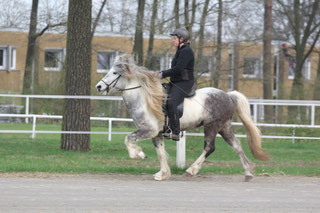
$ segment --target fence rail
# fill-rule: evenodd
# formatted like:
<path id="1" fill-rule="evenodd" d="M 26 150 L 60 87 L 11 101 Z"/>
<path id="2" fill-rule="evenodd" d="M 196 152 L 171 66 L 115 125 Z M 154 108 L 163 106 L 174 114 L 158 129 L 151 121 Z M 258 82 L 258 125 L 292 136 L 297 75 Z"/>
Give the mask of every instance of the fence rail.
<path id="1" fill-rule="evenodd" d="M 276 100 L 254 99 L 249 99 L 249 103 L 253 106 L 253 119 L 257 126 L 264 127 L 275 127 L 298 128 L 320 128 L 320 125 L 315 125 L 315 107 L 320 107 L 320 101 L 308 100 Z M 36 130 L 36 122 L 38 118 L 62 119 L 62 115 L 45 115 L 29 114 L 29 107 L 31 98 L 48 99 L 81 99 L 100 100 L 123 101 L 122 97 L 118 96 L 75 96 L 53 95 L 20 95 L 4 94 L 0 94 L 0 97 L 22 98 L 26 98 L 25 105 L 25 114 L 0 114 L 0 117 L 7 117 L 26 118 L 26 122 L 29 122 L 28 118 L 32 118 L 33 122 L 33 126 L 32 131 L 22 130 L 16 130 L 14 133 L 31 133 L 33 138 L 35 137 L 36 133 L 45 134 L 45 133 L 64 134 L 107 134 L 110 142 L 112 134 L 128 134 L 128 132 L 112 132 L 112 122 L 115 121 L 133 122 L 133 120 L 129 118 L 100 117 L 91 117 L 91 121 L 92 120 L 108 121 L 108 132 L 85 132 L 49 131 L 40 131 Z M 258 105 L 289 106 L 305 106 L 311 108 L 310 119 L 310 124 L 285 124 L 263 123 L 258 123 Z M 279 136 L 263 135 L 262 138 L 289 139 L 293 140 L 298 139 L 320 139 L 320 138 L 316 137 L 303 137 L 295 136 L 294 131 L 291 136 Z M 200 133 L 186 133 L 186 135 L 193 136 L 204 136 Z M 242 126 L 242 123 L 238 122 L 234 122 L 231 124 L 238 126 Z M 13 133 L 6 130 L 0 130 L 0 133 Z M 247 137 L 244 135 L 236 135 L 239 137 Z"/>

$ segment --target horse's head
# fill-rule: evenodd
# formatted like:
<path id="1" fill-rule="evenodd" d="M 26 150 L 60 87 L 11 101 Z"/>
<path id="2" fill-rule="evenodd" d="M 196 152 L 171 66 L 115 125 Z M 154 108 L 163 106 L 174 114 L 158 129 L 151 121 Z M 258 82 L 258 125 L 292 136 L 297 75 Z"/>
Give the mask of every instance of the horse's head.
<path id="1" fill-rule="evenodd" d="M 133 59 L 129 56 L 125 55 L 120 55 L 122 56 L 117 56 L 114 61 L 113 65 L 107 74 L 100 80 L 96 86 L 96 89 L 101 93 L 106 94 L 110 92 L 111 93 L 114 89 L 119 90 L 124 89 L 126 85 L 126 81 L 127 77 L 131 74 L 130 67 L 130 62 L 131 64 Z"/>

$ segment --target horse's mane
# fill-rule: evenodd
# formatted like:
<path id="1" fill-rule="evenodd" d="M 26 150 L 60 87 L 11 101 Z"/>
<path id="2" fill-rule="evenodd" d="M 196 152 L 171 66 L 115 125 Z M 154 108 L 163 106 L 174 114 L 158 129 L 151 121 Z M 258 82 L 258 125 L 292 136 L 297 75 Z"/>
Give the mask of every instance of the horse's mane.
<path id="1" fill-rule="evenodd" d="M 127 78 L 131 79 L 135 77 L 138 81 L 145 94 L 147 103 L 148 106 L 158 120 L 163 121 L 164 119 L 164 115 L 162 106 L 164 101 L 166 97 L 163 87 L 159 78 L 154 75 L 154 71 L 151 71 L 144 67 L 135 65 L 131 57 L 127 55 L 125 55 L 121 57 L 123 57 L 126 59 L 124 64 L 128 66 L 128 69 L 125 74 Z"/>

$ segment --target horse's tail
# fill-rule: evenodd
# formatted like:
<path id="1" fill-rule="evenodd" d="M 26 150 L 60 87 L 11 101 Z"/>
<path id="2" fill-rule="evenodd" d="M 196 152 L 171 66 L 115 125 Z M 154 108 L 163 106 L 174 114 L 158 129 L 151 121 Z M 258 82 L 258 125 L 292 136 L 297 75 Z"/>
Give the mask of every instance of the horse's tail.
<path id="1" fill-rule="evenodd" d="M 270 159 L 269 157 L 262 148 L 261 145 L 261 133 L 260 131 L 254 123 L 251 117 L 250 110 L 250 106 L 248 101 L 246 97 L 241 93 L 237 91 L 234 91 L 227 93 L 231 96 L 235 96 L 236 98 L 236 102 L 237 106 L 236 110 L 237 114 L 240 118 L 246 129 L 247 135 L 247 139 L 251 152 L 255 158 L 261 160 L 266 161 Z"/>

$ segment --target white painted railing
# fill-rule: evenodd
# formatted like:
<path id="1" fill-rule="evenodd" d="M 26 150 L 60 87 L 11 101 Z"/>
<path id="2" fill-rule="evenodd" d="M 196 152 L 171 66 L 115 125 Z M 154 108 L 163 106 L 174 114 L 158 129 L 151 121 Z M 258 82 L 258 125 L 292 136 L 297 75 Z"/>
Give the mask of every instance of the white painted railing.
<path id="1" fill-rule="evenodd" d="M 268 127 L 286 127 L 293 128 L 292 136 L 279 136 L 263 135 L 262 138 L 286 139 L 290 139 L 294 142 L 295 139 L 320 140 L 320 137 L 303 137 L 295 136 L 295 128 L 320 128 L 320 125 L 315 125 L 315 107 L 320 107 L 320 101 L 304 101 L 282 100 L 273 100 L 251 99 L 249 101 L 252 106 L 253 104 L 253 119 L 257 126 Z M 69 131 L 44 131 L 36 130 L 36 122 L 38 118 L 62 119 L 62 115 L 43 115 L 29 114 L 30 98 L 49 99 L 79 99 L 102 100 L 115 100 L 119 101 L 123 100 L 122 97 L 116 96 L 82 96 L 42 95 L 16 95 L 0 94 L 0 97 L 25 98 L 25 114 L 0 114 L 0 117 L 8 117 L 25 118 L 27 123 L 29 122 L 29 118 L 32 118 L 33 123 L 32 130 L 0 130 L 0 133 L 27 133 L 32 135 L 32 138 L 35 138 L 37 134 L 103 134 L 108 135 L 108 140 L 111 141 L 112 134 L 129 134 L 129 132 L 112 132 L 112 122 L 115 121 L 134 122 L 129 118 L 98 117 L 92 117 L 89 119 L 93 120 L 108 121 L 108 132 L 97 132 L 89 131 L 91 132 Z M 258 105 L 293 106 L 305 106 L 311 108 L 310 118 L 311 122 L 307 125 L 303 124 L 281 124 L 261 123 L 257 123 L 258 117 Z M 177 144 L 177 166 L 182 169 L 185 165 L 185 136 L 203 136 L 203 133 L 188 133 L 184 132 L 184 136 Z M 237 122 L 233 122 L 233 125 L 242 126 L 242 123 Z M 246 135 L 236 135 L 237 137 L 242 138 L 246 137 Z"/>

